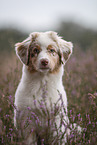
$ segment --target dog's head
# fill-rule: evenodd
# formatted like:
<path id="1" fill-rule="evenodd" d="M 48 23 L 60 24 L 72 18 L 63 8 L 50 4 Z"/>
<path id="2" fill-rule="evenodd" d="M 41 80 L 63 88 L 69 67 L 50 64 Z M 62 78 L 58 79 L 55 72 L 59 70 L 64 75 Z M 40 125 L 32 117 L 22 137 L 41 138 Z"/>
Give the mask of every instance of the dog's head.
<path id="1" fill-rule="evenodd" d="M 50 32 L 43 32 L 45 33 L 39 32 L 37 32 L 31 33 L 27 39 L 20 43 L 18 43 L 15 45 L 16 51 L 17 56 L 19 57 L 22 63 L 28 66 L 28 70 L 31 72 L 37 71 L 42 72 L 53 72 L 57 71 L 60 67 L 62 65 L 66 63 L 66 62 L 69 58 L 72 52 L 72 48 L 73 46 L 71 42 L 68 42 L 64 40 L 60 37 L 58 36 L 56 32 L 48 31 Z"/>

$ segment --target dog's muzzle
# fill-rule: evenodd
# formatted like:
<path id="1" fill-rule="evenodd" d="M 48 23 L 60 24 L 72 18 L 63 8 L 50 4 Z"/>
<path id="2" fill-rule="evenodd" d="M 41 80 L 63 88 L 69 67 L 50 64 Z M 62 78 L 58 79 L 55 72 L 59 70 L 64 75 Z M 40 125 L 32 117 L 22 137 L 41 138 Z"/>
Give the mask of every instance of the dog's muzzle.
<path id="1" fill-rule="evenodd" d="M 40 70 L 44 71 L 48 71 L 49 69 L 49 60 L 45 58 L 43 59 L 41 59 L 40 62 Z"/>

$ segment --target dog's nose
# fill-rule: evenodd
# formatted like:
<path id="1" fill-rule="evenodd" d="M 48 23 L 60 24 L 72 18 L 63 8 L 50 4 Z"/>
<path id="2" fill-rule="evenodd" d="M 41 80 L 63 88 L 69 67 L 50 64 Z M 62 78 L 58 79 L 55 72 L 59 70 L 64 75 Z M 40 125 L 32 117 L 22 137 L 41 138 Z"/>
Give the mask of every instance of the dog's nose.
<path id="1" fill-rule="evenodd" d="M 47 66 L 48 64 L 48 60 L 46 59 L 42 59 L 41 62 L 42 66 Z"/>

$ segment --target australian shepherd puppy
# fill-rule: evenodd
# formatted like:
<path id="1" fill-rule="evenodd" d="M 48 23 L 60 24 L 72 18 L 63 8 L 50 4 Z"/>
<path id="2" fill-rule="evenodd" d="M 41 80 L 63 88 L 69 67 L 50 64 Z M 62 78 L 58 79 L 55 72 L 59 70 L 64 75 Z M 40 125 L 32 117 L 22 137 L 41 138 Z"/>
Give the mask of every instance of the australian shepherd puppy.
<path id="1" fill-rule="evenodd" d="M 46 91 L 46 95 L 45 99 L 47 106 L 48 109 L 50 109 L 52 103 L 52 106 L 56 104 L 57 101 L 59 106 L 63 105 L 61 101 L 62 100 L 58 101 L 60 96 L 59 94 L 61 94 L 65 109 L 64 117 L 67 122 L 68 122 L 67 111 L 67 98 L 62 81 L 62 77 L 64 73 L 64 66 L 67 61 L 72 53 L 72 48 L 73 46 L 71 42 L 68 42 L 59 37 L 56 32 L 50 31 L 48 32 L 37 32 L 31 33 L 27 39 L 20 43 L 17 43 L 15 46 L 16 53 L 19 58 L 23 64 L 22 75 L 22 77 L 16 91 L 15 96 L 15 105 L 17 109 L 15 110 L 14 123 L 16 127 L 17 125 L 18 115 L 17 110 L 23 110 L 28 107 L 35 109 L 35 104 L 33 96 L 34 96 L 37 104 L 38 106 L 38 102 L 41 101 L 41 98 L 44 94 L 44 88 Z M 55 120 L 58 126 L 60 121 L 60 119 Z M 28 139 L 28 144 L 32 143 L 31 142 L 31 136 L 29 140 Z"/>

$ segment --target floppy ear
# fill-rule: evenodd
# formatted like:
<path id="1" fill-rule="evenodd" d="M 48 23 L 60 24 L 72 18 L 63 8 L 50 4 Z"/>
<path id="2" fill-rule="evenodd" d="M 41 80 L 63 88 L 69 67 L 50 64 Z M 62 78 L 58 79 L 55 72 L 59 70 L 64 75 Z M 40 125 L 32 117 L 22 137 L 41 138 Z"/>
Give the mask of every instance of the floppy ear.
<path id="1" fill-rule="evenodd" d="M 16 43 L 15 46 L 16 53 L 19 58 L 21 61 L 23 63 L 27 65 L 29 60 L 29 50 L 30 40 L 28 37 L 27 39 L 20 43 Z"/>
<path id="2" fill-rule="evenodd" d="M 73 44 L 70 42 L 68 42 L 64 40 L 59 36 L 58 35 L 56 32 L 51 31 L 47 32 L 49 33 L 52 39 L 56 42 L 59 47 L 60 51 L 59 49 L 60 53 L 61 61 L 64 65 L 66 63 L 72 53 Z"/>
<path id="3" fill-rule="evenodd" d="M 62 39 L 60 39 L 60 44 L 62 56 L 61 60 L 63 63 L 64 65 L 66 63 L 72 53 L 73 45 L 71 42 L 68 42 Z"/>

